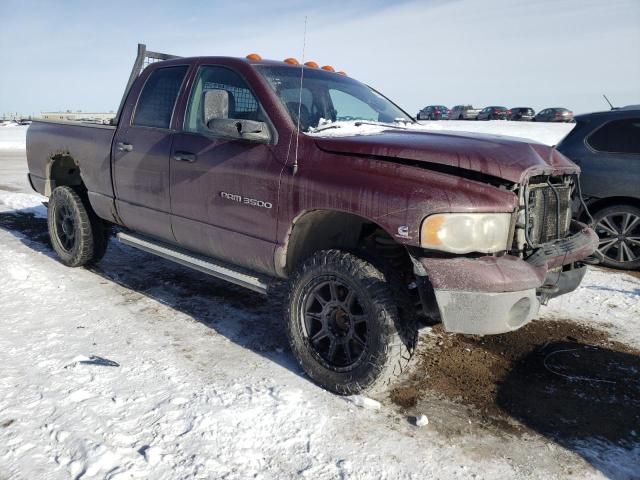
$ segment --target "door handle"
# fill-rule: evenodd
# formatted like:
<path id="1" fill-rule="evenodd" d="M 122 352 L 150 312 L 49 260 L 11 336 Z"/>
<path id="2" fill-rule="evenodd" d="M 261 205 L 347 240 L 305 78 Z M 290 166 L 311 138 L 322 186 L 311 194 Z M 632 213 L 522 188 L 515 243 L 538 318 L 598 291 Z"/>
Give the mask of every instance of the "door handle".
<path id="1" fill-rule="evenodd" d="M 127 152 L 131 152 L 133 149 L 133 145 L 128 143 L 121 142 L 117 142 L 116 146 L 117 146 L 118 151 Z"/>
<path id="2" fill-rule="evenodd" d="M 174 160 L 179 161 L 183 161 L 191 163 L 195 162 L 196 158 L 196 155 L 192 153 L 180 151 L 176 151 L 173 156 Z"/>

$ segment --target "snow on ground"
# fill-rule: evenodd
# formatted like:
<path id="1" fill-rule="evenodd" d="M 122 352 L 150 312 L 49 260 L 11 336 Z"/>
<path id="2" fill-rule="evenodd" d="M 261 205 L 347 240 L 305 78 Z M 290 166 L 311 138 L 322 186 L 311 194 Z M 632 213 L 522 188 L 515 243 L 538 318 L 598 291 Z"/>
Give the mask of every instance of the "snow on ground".
<path id="1" fill-rule="evenodd" d="M 0 126 L 0 150 L 5 150 L 24 151 L 26 147 L 26 133 L 29 126 L 23 126 L 10 124 L 5 126 Z"/>
<path id="2" fill-rule="evenodd" d="M 416 125 L 406 125 L 406 129 L 414 131 L 451 132 L 498 135 L 536 141 L 548 145 L 555 145 L 572 130 L 576 124 L 568 123 L 544 123 L 505 121 L 465 121 L 453 120 L 451 121 L 421 121 Z M 359 135 L 375 135 L 391 128 L 379 125 L 374 125 L 353 121 L 322 125 L 327 129 L 314 132 L 309 135 L 323 137 L 337 137 Z M 337 128 L 326 128 L 332 125 Z"/>
<path id="3" fill-rule="evenodd" d="M 486 121 L 465 121 L 453 120 L 451 121 L 423 121 L 419 122 L 422 126 L 431 131 L 449 131 L 483 133 L 514 137 L 532 140 L 548 145 L 557 145 L 574 127 L 575 123 L 556 123 L 534 122 L 502 121 L 498 120 Z"/>
<path id="4" fill-rule="evenodd" d="M 386 409 L 378 412 L 358 407 L 313 385 L 303 376 L 287 350 L 279 327 L 280 309 L 262 297 L 198 275 L 184 287 L 171 287 L 171 273 L 185 275 L 184 269 L 121 246 L 114 246 L 96 270 L 64 268 L 47 249 L 16 233 L 0 230 L 0 301 L 2 308 L 0 347 L 0 471 L 10 478 L 167 478 L 392 478 L 468 478 L 472 475 L 494 478 L 512 478 L 519 470 L 507 459 L 469 458 L 461 448 L 425 429 L 416 437 L 415 428 Z M 96 357 L 104 358 L 120 366 L 106 366 Z M 197 284 L 207 292 L 188 292 Z M 256 304 L 264 311 L 257 315 Z"/>
<path id="5" fill-rule="evenodd" d="M 433 478 L 558 478 L 572 472 L 575 478 L 602 478 L 599 473 L 574 454 L 541 437 L 509 438 L 509 455 L 504 453 L 502 437 L 485 437 L 470 431 L 463 441 L 446 438 L 428 426 L 416 427 L 388 405 L 359 397 L 344 400 L 318 388 L 303 376 L 285 345 L 279 301 L 263 297 L 113 242 L 104 260 L 94 269 L 70 269 L 61 265 L 48 247 L 15 231 L 0 229 L 0 329 L 0 471 L 10 478 L 186 478 Z M 544 313 L 568 318 L 578 311 L 585 320 L 604 318 L 608 308 L 595 301 L 581 310 L 581 299 L 593 296 L 593 286 L 609 288 L 626 313 L 604 327 L 638 343 L 637 313 L 640 282 L 625 274 L 606 274 L 597 270 L 589 272 L 582 288 L 559 305 L 554 300 Z M 442 411 L 435 409 L 424 413 L 436 418 Z"/>
<path id="6" fill-rule="evenodd" d="M 47 218 L 47 211 L 43 204 L 48 198 L 36 193 L 30 194 L 18 192 L 9 192 L 0 190 L 0 212 L 7 211 L 14 211 L 18 210 L 26 214 L 31 214 L 38 218 Z"/>
<path id="7" fill-rule="evenodd" d="M 569 318 L 595 325 L 609 332 L 613 338 L 623 343 L 640 348 L 640 279 L 627 274 L 601 269 L 590 269 L 579 289 L 570 295 L 560 296 L 541 309 L 541 315 L 545 318 Z M 567 317 L 568 312 L 572 317 Z"/>

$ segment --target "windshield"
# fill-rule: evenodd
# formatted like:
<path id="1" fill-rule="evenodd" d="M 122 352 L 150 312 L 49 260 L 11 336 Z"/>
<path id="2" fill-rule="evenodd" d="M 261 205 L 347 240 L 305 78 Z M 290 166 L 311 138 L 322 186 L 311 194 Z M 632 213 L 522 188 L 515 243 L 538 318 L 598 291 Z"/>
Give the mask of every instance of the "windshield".
<path id="1" fill-rule="evenodd" d="M 297 124 L 299 111 L 300 130 L 304 132 L 312 132 L 319 127 L 325 128 L 335 122 L 348 121 L 357 121 L 391 123 L 398 122 L 412 122 L 411 117 L 385 97 L 364 84 L 342 75 L 317 69 L 305 68 L 302 85 L 300 89 L 301 69 L 288 67 L 272 66 L 258 66 L 257 69 L 268 82 L 287 110 L 293 122 Z"/>

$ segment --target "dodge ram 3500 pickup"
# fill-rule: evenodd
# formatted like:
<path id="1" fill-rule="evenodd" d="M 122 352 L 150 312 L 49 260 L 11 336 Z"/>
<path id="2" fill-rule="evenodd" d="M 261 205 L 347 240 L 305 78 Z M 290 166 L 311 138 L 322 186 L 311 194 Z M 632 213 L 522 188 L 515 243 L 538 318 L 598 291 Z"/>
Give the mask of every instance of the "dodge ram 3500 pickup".
<path id="1" fill-rule="evenodd" d="M 27 132 L 29 179 L 34 190 L 48 197 L 48 227 L 53 247 L 63 264 L 75 267 L 98 261 L 105 254 L 111 225 L 117 225 L 121 242 L 265 294 L 272 279 L 287 279 L 286 329 L 294 355 L 310 378 L 335 393 L 350 394 L 384 387 L 407 366 L 415 345 L 420 321 L 442 322 L 447 331 L 468 334 L 497 334 L 518 329 L 535 317 L 542 302 L 575 289 L 586 271 L 582 261 L 598 247 L 593 230 L 571 218 L 571 201 L 579 201 L 578 167 L 550 146 L 503 137 L 420 131 L 412 118 L 380 93 L 328 66 L 321 68 L 311 62 L 301 66 L 295 59 L 267 62 L 254 53 L 244 58 L 212 57 L 181 58 L 147 51 L 142 44 L 117 115 L 111 126 L 35 120 Z"/>

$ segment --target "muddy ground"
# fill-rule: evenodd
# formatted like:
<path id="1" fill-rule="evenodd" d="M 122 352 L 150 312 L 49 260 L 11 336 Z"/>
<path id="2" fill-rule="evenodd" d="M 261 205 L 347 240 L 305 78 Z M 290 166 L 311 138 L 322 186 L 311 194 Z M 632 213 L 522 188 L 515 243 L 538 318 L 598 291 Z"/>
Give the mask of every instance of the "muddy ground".
<path id="1" fill-rule="evenodd" d="M 640 440 L 640 351 L 611 340 L 605 332 L 567 320 L 537 320 L 520 330 L 507 334 L 483 337 L 447 334 L 439 325 L 422 334 L 416 369 L 404 383 L 390 392 L 390 400 L 409 418 L 434 410 L 436 422 L 431 427 L 450 436 L 467 434 L 464 419 L 492 432 L 519 435 L 537 432 L 562 443 L 569 443 L 580 439 L 597 438 L 620 445 L 632 444 Z M 458 421 L 437 421 L 440 416 L 435 406 L 444 401 L 458 410 Z"/>

